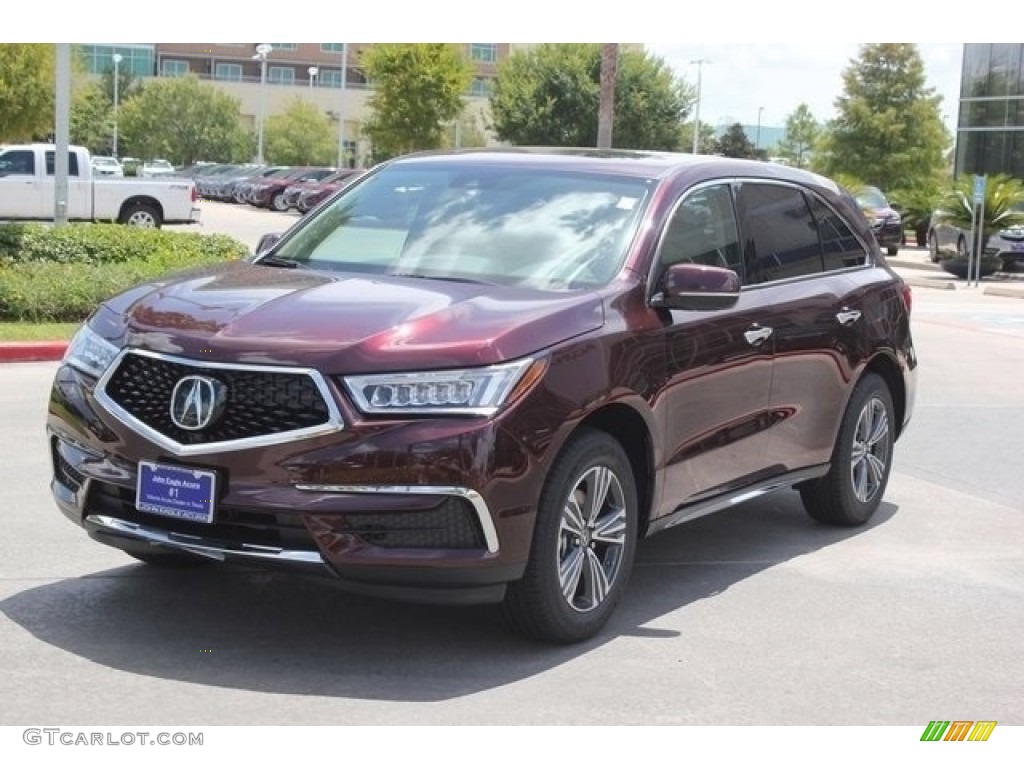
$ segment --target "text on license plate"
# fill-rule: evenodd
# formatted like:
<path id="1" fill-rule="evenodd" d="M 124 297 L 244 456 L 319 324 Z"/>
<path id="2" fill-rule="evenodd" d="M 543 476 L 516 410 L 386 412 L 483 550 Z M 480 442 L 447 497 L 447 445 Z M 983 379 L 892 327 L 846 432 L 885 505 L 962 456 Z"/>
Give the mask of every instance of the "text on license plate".
<path id="1" fill-rule="evenodd" d="M 209 523 L 213 521 L 218 476 L 213 471 L 159 464 L 142 460 L 138 466 L 138 476 L 136 506 L 141 511 L 192 522 Z"/>

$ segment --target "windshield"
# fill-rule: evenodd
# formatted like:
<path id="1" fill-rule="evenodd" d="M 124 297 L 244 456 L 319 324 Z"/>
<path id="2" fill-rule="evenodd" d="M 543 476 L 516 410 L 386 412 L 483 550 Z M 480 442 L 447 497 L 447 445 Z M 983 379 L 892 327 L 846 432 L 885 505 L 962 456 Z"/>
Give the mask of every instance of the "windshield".
<path id="1" fill-rule="evenodd" d="M 648 192 L 649 182 L 644 179 L 543 169 L 476 166 L 467 163 L 442 167 L 391 165 L 361 180 L 275 250 L 274 256 L 320 269 L 485 282 L 557 290 L 600 286 L 618 273 Z"/>
<path id="2" fill-rule="evenodd" d="M 872 187 L 866 187 L 857 192 L 856 199 L 860 207 L 865 208 L 884 208 L 889 207 L 887 200 L 879 189 Z"/>

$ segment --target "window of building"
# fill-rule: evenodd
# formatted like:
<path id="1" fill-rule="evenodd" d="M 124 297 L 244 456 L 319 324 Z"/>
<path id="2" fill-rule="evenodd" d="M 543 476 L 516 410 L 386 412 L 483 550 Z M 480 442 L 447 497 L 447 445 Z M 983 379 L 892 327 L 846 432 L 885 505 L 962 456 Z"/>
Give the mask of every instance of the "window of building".
<path id="1" fill-rule="evenodd" d="M 325 69 L 321 67 L 318 74 L 319 84 L 323 87 L 340 88 L 341 84 L 341 69 Z"/>
<path id="2" fill-rule="evenodd" d="M 492 44 L 470 43 L 470 57 L 473 61 L 488 62 L 497 62 L 497 44 Z"/>
<path id="3" fill-rule="evenodd" d="M 298 49 L 298 44 L 288 43 L 269 43 L 274 50 L 290 51 L 294 51 Z"/>
<path id="4" fill-rule="evenodd" d="M 739 239 L 730 190 L 726 183 L 700 189 L 689 195 L 678 205 L 666 229 L 659 248 L 659 262 L 665 266 L 681 263 L 692 263 L 727 268 L 741 272 Z"/>
<path id="5" fill-rule="evenodd" d="M 186 75 L 189 71 L 189 64 L 187 60 L 167 59 L 161 60 L 161 75 L 170 77 Z"/>
<path id="6" fill-rule="evenodd" d="M 487 77 L 474 77 L 471 84 L 469 91 L 471 95 L 483 97 L 490 96 L 493 90 L 494 79 Z"/>
<path id="7" fill-rule="evenodd" d="M 233 63 L 217 62 L 215 66 L 214 78 L 218 80 L 239 81 L 243 80 L 243 72 L 242 65 Z"/>
<path id="8" fill-rule="evenodd" d="M 345 44 L 343 43 L 321 43 L 320 48 L 321 52 L 330 53 L 343 53 Z"/>
<path id="9" fill-rule="evenodd" d="M 281 66 L 269 66 L 267 78 L 268 82 L 277 84 L 292 85 L 295 83 L 295 70 L 293 67 Z"/>
<path id="10" fill-rule="evenodd" d="M 744 183 L 738 187 L 736 200 L 743 232 L 743 252 L 746 283 L 758 283 L 819 273 L 823 270 L 822 251 L 817 224 L 811 214 L 802 192 L 796 188 L 770 183 Z"/>
<path id="11" fill-rule="evenodd" d="M 136 76 L 154 76 L 156 55 L 154 45 L 75 45 L 75 51 L 87 71 L 92 74 L 104 74 L 113 70 L 114 66 L 112 57 L 116 53 L 121 55 L 122 59 L 118 66 L 120 73 L 130 73 Z"/>

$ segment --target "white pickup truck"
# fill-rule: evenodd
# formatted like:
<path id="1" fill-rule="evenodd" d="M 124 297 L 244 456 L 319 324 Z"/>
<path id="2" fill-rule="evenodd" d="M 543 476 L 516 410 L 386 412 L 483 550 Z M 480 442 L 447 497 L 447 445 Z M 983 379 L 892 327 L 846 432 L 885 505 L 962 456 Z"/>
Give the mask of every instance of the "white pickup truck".
<path id="1" fill-rule="evenodd" d="M 159 227 L 163 224 L 197 223 L 200 217 L 198 194 L 193 181 L 187 178 L 132 179 L 104 177 L 94 173 L 88 149 L 71 145 L 69 152 L 67 219 L 73 221 L 113 221 L 140 227 Z M 55 205 L 54 177 L 55 147 L 52 143 L 0 146 L 0 220 L 53 220 Z"/>

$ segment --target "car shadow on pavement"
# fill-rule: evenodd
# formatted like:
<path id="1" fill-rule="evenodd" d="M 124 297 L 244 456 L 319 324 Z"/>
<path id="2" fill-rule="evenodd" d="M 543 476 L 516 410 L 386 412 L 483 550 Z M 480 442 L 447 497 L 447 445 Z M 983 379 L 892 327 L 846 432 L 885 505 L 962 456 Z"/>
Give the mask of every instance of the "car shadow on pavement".
<path id="1" fill-rule="evenodd" d="M 628 592 L 605 630 L 591 641 L 567 648 L 524 641 L 510 631 L 496 607 L 438 607 L 395 603 L 352 596 L 323 581 L 248 569 L 216 568 L 164 571 L 141 565 L 130 565 L 28 589 L 0 602 L 2 613 L 43 642 L 110 668 L 151 677 L 251 691 L 392 701 L 426 702 L 446 700 L 523 680 L 615 642 L 653 643 L 652 652 L 676 653 L 688 623 L 685 611 L 699 601 L 713 600 L 729 588 L 768 569 L 885 525 L 897 508 L 885 502 L 867 527 L 843 530 L 819 525 L 805 517 L 796 492 L 783 492 L 677 527 L 641 542 Z"/>

